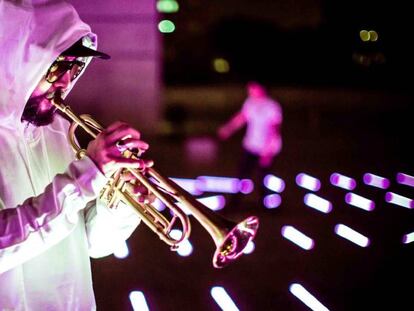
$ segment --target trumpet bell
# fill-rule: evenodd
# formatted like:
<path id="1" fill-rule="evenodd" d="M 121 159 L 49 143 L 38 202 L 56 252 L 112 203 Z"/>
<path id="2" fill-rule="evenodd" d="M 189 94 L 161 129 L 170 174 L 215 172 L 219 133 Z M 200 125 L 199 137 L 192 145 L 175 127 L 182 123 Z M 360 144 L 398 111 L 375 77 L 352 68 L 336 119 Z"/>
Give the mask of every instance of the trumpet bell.
<path id="1" fill-rule="evenodd" d="M 215 241 L 217 247 L 213 257 L 213 266 L 216 268 L 222 268 L 233 261 L 237 259 L 243 252 L 249 242 L 253 240 L 255 236 L 258 229 L 259 223 L 259 219 L 255 216 L 251 216 L 246 219 L 242 221 L 235 226 L 225 235 L 220 240 Z"/>

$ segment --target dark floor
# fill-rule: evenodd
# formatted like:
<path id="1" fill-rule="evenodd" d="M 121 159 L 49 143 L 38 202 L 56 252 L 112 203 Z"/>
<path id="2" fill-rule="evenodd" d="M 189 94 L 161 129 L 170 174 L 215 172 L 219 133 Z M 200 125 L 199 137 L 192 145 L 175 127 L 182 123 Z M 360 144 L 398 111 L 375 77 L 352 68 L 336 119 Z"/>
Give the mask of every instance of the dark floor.
<path id="1" fill-rule="evenodd" d="M 240 207 L 226 206 L 219 214 L 234 220 L 240 220 L 250 215 L 257 215 L 260 219 L 255 251 L 224 269 L 214 269 L 211 264 L 214 247 L 213 241 L 197 222 L 193 221 L 192 243 L 195 251 L 190 257 L 180 257 L 173 253 L 145 226 L 141 225 L 129 240 L 130 256 L 122 260 L 111 257 L 93 261 L 94 280 L 98 310 L 133 310 L 127 296 L 134 289 L 144 293 L 151 310 L 220 310 L 209 293 L 212 286 L 223 286 L 241 310 L 310 310 L 289 292 L 289 285 L 296 282 L 301 284 L 314 295 L 330 310 L 413 310 L 411 283 L 414 276 L 414 244 L 401 244 L 402 235 L 414 231 L 414 211 L 384 202 L 385 191 L 390 191 L 414 198 L 414 189 L 397 183 L 395 176 L 398 171 L 414 175 L 412 159 L 412 114 L 408 106 L 400 109 L 391 108 L 380 113 L 362 111 L 345 114 L 320 113 L 317 119 L 310 119 L 299 111 L 286 109 L 283 131 L 284 148 L 272 167 L 272 172 L 286 181 L 286 188 L 282 194 L 282 205 L 269 211 L 260 204 L 257 192 L 244 196 Z M 241 134 L 230 139 L 227 143 L 218 145 L 217 158 L 202 162 L 190 159 L 185 153 L 185 138 L 152 137 L 149 156 L 155 159 L 157 169 L 166 176 L 194 178 L 200 175 L 235 176 L 240 153 Z M 316 193 L 334 203 L 332 213 L 324 214 L 309 208 L 302 201 L 308 191 L 295 185 L 295 176 L 302 171 L 320 179 L 323 187 Z M 376 209 L 370 212 L 349 206 L 344 200 L 346 190 L 332 186 L 328 178 L 335 171 L 351 177 L 358 181 L 354 192 L 376 201 Z M 305 251 L 281 236 L 281 227 L 290 224 L 315 239 L 315 246 L 312 250 Z M 343 223 L 371 238 L 371 244 L 364 249 L 336 235 L 333 228 L 339 223 Z M 389 178 L 392 184 L 388 190 L 377 189 L 363 184 L 362 176 L 369 172 Z"/>

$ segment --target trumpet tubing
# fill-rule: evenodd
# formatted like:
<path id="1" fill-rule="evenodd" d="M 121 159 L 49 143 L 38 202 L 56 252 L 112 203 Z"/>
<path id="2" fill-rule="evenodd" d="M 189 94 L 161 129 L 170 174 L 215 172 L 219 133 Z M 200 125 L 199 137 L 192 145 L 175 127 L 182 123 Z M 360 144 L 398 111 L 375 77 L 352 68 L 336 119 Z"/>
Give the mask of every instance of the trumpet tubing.
<path id="1" fill-rule="evenodd" d="M 173 250 L 177 249 L 180 243 L 190 236 L 191 228 L 190 220 L 185 211 L 180 207 L 178 203 L 196 219 L 211 236 L 216 246 L 216 250 L 213 257 L 213 267 L 222 268 L 243 254 L 243 250 L 255 236 L 258 228 L 259 222 L 257 216 L 251 216 L 238 223 L 227 220 L 209 209 L 170 179 L 164 177 L 151 167 L 142 171 L 137 169 L 121 168 L 111 177 L 101 193 L 100 199 L 105 200 L 109 207 L 116 206 L 120 201 L 133 208 L 144 223 L 166 243 Z M 78 159 L 82 158 L 86 152 L 78 145 L 75 132 L 79 125 L 86 132 L 95 139 L 99 133 L 105 129 L 89 115 L 82 115 L 78 116 L 65 104 L 58 93 L 51 102 L 62 114 L 71 120 L 71 124 L 69 128 L 68 139 Z M 139 202 L 130 189 L 132 185 L 122 180 L 121 175 L 126 171 L 130 172 L 137 181 L 147 188 L 149 192 L 154 194 L 171 212 L 173 218 L 169 220 L 151 204 Z M 181 222 L 182 235 L 175 239 L 171 237 L 170 233 L 177 221 Z M 139 153 L 135 154 L 129 150 L 123 153 L 127 157 L 139 157 Z"/>

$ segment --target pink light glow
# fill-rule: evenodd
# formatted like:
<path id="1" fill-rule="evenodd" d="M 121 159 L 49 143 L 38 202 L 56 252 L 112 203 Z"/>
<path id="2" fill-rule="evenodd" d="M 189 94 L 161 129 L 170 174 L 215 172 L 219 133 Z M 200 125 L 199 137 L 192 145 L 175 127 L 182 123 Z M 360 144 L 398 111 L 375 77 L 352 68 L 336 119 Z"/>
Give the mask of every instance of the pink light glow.
<path id="1" fill-rule="evenodd" d="M 319 211 L 324 213 L 328 213 L 331 212 L 332 208 L 332 204 L 331 202 L 316 195 L 312 193 L 310 193 L 305 195 L 304 200 L 305 205 L 306 205 Z"/>
<path id="2" fill-rule="evenodd" d="M 414 232 L 410 232 L 412 233 L 405 234 L 402 239 L 402 241 L 404 244 L 408 244 L 414 242 Z"/>
<path id="3" fill-rule="evenodd" d="M 317 191 L 320 189 L 321 185 L 320 181 L 316 178 L 309 175 L 305 173 L 301 173 L 296 176 L 296 181 L 297 185 L 303 188 L 313 191 Z"/>
<path id="4" fill-rule="evenodd" d="M 396 179 L 398 183 L 412 187 L 414 187 L 414 176 L 409 175 L 407 174 L 401 173 L 397 173 Z"/>
<path id="5" fill-rule="evenodd" d="M 132 291 L 129 295 L 129 297 L 132 307 L 134 311 L 149 311 L 149 308 L 146 301 L 144 294 L 140 291 Z"/>
<path id="6" fill-rule="evenodd" d="M 410 209 L 413 209 L 414 207 L 414 202 L 413 200 L 398 194 L 391 192 L 387 192 L 385 195 L 385 201 L 396 205 Z"/>
<path id="7" fill-rule="evenodd" d="M 248 194 L 252 192 L 254 189 L 254 184 L 252 180 L 250 179 L 241 179 L 239 182 L 239 191 L 244 194 Z"/>
<path id="8" fill-rule="evenodd" d="M 373 201 L 356 194 L 352 193 L 347 193 L 345 196 L 345 200 L 348 204 L 359 208 L 367 211 L 371 211 L 375 209 L 375 204 Z"/>
<path id="9" fill-rule="evenodd" d="M 353 190 L 356 186 L 356 182 L 354 179 L 344 175 L 337 173 L 333 173 L 330 177 L 330 181 L 332 185 L 348 190 Z"/>
<path id="10" fill-rule="evenodd" d="M 280 193 L 285 189 L 285 183 L 282 179 L 271 174 L 267 174 L 269 175 L 266 175 L 263 181 L 264 185 L 270 190 Z"/>
<path id="11" fill-rule="evenodd" d="M 315 311 L 328 311 L 330 310 L 326 307 L 316 298 L 300 284 L 298 283 L 294 283 L 289 286 L 289 291 L 296 297 L 312 310 Z"/>
<path id="12" fill-rule="evenodd" d="M 273 193 L 275 194 L 270 194 L 265 196 L 263 200 L 263 203 L 266 208 L 271 209 L 276 208 L 279 206 L 280 206 L 282 199 L 281 201 L 281 197 L 279 194 Z"/>
<path id="13" fill-rule="evenodd" d="M 351 228 L 343 224 L 337 224 L 334 229 L 336 234 L 358 245 L 362 247 L 366 247 L 370 245 L 370 240 L 365 236 Z"/>
<path id="14" fill-rule="evenodd" d="M 223 287 L 217 286 L 211 288 L 211 295 L 213 298 L 223 311 L 238 311 L 239 309 L 228 294 Z"/>
<path id="15" fill-rule="evenodd" d="M 374 174 L 368 173 L 367 173 L 363 175 L 363 180 L 365 184 L 371 186 L 383 189 L 387 189 L 390 185 L 390 181 L 386 178 Z"/>
<path id="16" fill-rule="evenodd" d="M 306 250 L 309 250 L 313 248 L 315 243 L 314 243 L 313 239 L 310 238 L 292 226 L 283 226 L 281 230 L 281 232 L 282 236 L 289 240 L 300 247 Z"/>

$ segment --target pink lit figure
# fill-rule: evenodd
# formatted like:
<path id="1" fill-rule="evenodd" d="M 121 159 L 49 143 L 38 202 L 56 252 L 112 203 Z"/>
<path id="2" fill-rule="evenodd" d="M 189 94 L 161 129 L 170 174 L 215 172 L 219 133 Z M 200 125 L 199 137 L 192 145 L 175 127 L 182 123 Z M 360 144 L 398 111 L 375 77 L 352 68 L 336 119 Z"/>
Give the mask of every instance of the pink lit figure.
<path id="1" fill-rule="evenodd" d="M 269 97 L 264 86 L 256 82 L 248 82 L 247 89 L 248 96 L 241 109 L 232 116 L 229 121 L 220 127 L 217 132 L 219 139 L 226 140 L 242 127 L 247 126 L 246 132 L 242 141 L 243 153 L 239 166 L 239 178 L 247 178 L 252 174 L 253 170 L 258 169 L 260 174 L 259 178 L 261 186 L 262 196 L 265 196 L 266 190 L 262 184 L 263 179 L 267 172 L 273 164 L 274 157 L 280 153 L 282 145 L 282 139 L 280 131 L 282 122 L 282 110 L 278 102 Z"/>

